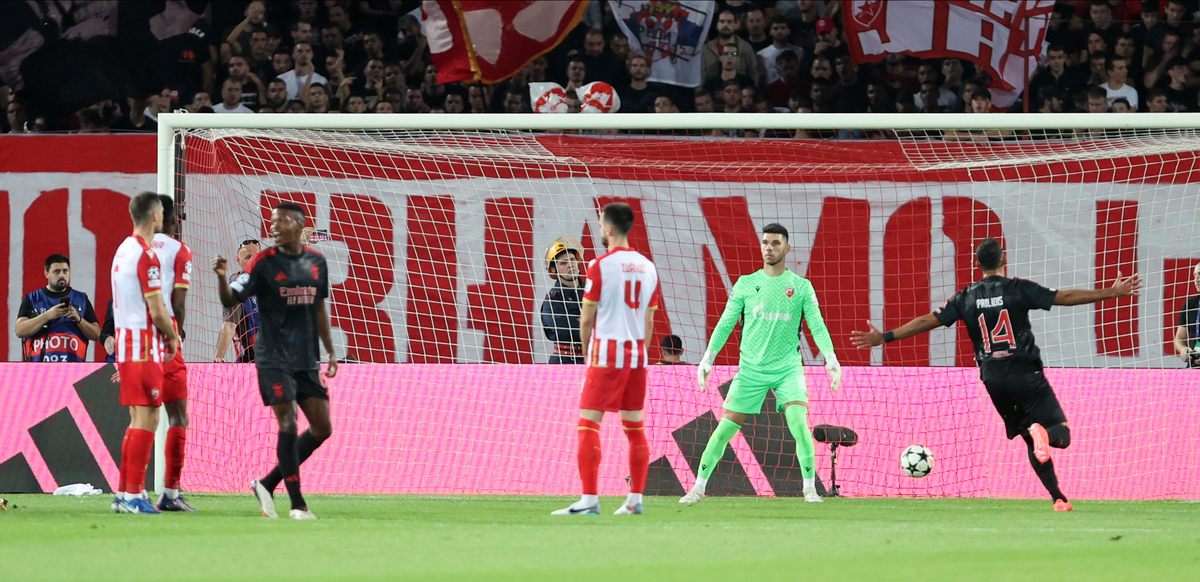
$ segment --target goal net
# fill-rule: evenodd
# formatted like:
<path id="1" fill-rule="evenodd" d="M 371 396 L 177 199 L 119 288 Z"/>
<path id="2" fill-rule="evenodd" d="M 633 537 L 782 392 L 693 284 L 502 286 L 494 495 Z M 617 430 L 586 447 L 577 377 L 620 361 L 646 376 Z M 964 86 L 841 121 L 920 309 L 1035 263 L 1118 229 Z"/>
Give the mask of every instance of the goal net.
<path id="1" fill-rule="evenodd" d="M 555 283 L 547 269 L 546 250 L 561 237 L 576 239 L 584 262 L 603 253 L 596 211 L 611 201 L 629 202 L 637 216 L 630 242 L 659 268 L 663 300 L 649 349 L 652 362 L 663 358 L 660 342 L 667 334 L 681 338 L 684 362 L 698 362 L 735 280 L 762 267 L 758 238 L 763 226 L 776 221 L 790 230 L 789 268 L 812 281 L 846 377 L 842 391 L 831 394 L 820 356 L 807 330 L 801 340 L 810 404 L 809 423 L 850 427 L 860 443 L 838 449 L 837 480 L 846 496 L 1044 496 L 1019 439 L 1010 442 L 981 384 L 964 324 L 871 350 L 854 350 L 849 334 L 871 322 L 885 330 L 929 312 L 978 276 L 973 248 L 988 235 L 1004 241 L 1010 274 L 1054 288 L 1096 289 L 1135 272 L 1146 281 L 1141 296 L 1031 314 L 1038 344 L 1074 435 L 1074 445 L 1055 459 L 1066 494 L 1089 499 L 1200 496 L 1200 385 L 1171 344 L 1200 254 L 1196 163 L 1200 134 L 1156 116 L 1163 126 L 1132 129 L 1110 125 L 1130 116 L 1081 116 L 1062 130 L 1063 116 L 856 116 L 769 115 L 585 116 L 207 116 L 166 115 L 160 139 L 160 179 L 186 211 L 182 234 L 201 268 L 189 293 L 187 359 L 234 361 L 246 338 L 238 332 L 228 353 L 215 354 L 222 330 L 233 326 L 219 305 L 209 262 L 216 253 L 232 257 L 247 238 L 270 244 L 265 218 L 279 201 L 301 204 L 331 269 L 330 308 L 338 357 L 348 362 L 330 382 L 335 436 L 302 467 L 306 490 L 340 493 L 577 494 L 574 435 L 583 366 L 545 364 L 570 330 L 548 329 L 541 310 Z M 236 491 L 274 464 L 275 422 L 260 400 L 252 364 L 191 364 L 191 425 L 183 487 L 198 491 Z M 646 409 L 652 461 L 647 494 L 680 495 L 693 484 L 702 450 L 722 411 L 722 393 L 737 370 L 737 331 L 721 354 L 708 392 L 697 389 L 695 365 L 653 367 Z M 733 441 L 707 489 L 714 495 L 799 495 L 801 482 L 792 440 L 771 398 Z M 604 425 L 601 494 L 624 494 L 626 441 L 612 418 Z M 911 443 L 928 446 L 937 458 L 931 476 L 914 480 L 899 471 L 899 452 Z M 820 489 L 828 487 L 831 455 L 818 443 Z M 834 139 L 836 128 L 869 125 L 856 139 Z M 590 130 L 545 130 L 566 120 Z"/>

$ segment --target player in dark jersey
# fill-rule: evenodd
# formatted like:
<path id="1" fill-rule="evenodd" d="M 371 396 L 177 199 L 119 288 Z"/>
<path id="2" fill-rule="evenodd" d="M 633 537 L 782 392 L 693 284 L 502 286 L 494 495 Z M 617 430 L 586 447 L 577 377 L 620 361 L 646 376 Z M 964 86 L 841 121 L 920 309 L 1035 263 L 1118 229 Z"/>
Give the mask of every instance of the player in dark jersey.
<path id="1" fill-rule="evenodd" d="M 917 335 L 962 320 L 973 343 L 983 383 L 1004 422 L 1009 440 L 1020 435 L 1026 443 L 1030 463 L 1053 499 L 1055 511 L 1071 511 L 1072 507 L 1059 488 L 1049 448 L 1066 448 L 1070 443 L 1070 433 L 1065 415 L 1051 387 L 1042 372 L 1043 364 L 1030 326 L 1028 312 L 1035 309 L 1048 310 L 1053 306 L 1073 306 L 1138 294 L 1142 280 L 1136 275 L 1124 279 L 1119 275 L 1111 288 L 1098 290 L 1054 290 L 1026 280 L 1006 277 L 1006 255 L 996 238 L 987 238 L 977 247 L 976 258 L 985 277 L 957 293 L 932 313 L 916 318 L 896 329 L 882 333 L 868 321 L 869 332 L 852 331 L 852 342 L 860 348 L 868 348 Z"/>
<path id="2" fill-rule="evenodd" d="M 251 485 L 265 516 L 276 518 L 272 491 L 282 479 L 287 488 L 292 506 L 289 516 L 294 519 L 317 519 L 308 509 L 300 490 L 299 467 L 331 434 L 328 392 L 320 375 L 318 338 L 325 348 L 328 360 L 325 377 L 333 378 L 338 370 L 325 300 L 328 295 L 328 271 L 325 257 L 303 245 L 304 210 L 296 204 L 280 203 L 272 212 L 270 223 L 276 246 L 256 254 L 232 282 L 226 282 L 226 259 L 218 254 L 213 261 L 221 302 L 228 309 L 253 296 L 257 297 L 261 325 L 255 344 L 255 359 L 260 391 L 264 404 L 272 407 L 279 423 L 277 451 L 279 464 L 264 479 L 252 481 Z M 297 438 L 297 403 L 308 421 L 310 429 Z"/>

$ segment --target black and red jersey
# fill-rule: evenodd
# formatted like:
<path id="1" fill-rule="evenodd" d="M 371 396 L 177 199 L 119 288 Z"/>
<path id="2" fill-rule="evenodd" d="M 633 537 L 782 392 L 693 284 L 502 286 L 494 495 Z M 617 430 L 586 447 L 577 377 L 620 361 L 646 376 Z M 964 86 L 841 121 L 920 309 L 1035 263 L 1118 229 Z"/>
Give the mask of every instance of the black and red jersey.
<path id="1" fill-rule="evenodd" d="M 257 253 L 247 264 L 244 271 L 236 276 L 230 286 L 241 301 L 256 297 L 258 306 L 259 328 L 255 343 L 255 362 L 258 367 L 293 371 L 314 370 L 319 369 L 320 359 L 317 313 L 319 304 L 328 297 L 328 270 L 326 260 L 322 254 L 306 247 L 300 255 L 291 256 L 273 247 Z"/>

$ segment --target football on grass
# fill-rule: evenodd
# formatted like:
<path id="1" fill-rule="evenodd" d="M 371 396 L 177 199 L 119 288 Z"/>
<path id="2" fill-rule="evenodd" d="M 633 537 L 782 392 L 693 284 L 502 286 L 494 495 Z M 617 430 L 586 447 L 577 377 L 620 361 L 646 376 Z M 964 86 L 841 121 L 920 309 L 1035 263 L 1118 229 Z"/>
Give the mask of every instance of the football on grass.
<path id="1" fill-rule="evenodd" d="M 933 467 L 934 457 L 931 451 L 923 445 L 911 445 L 904 450 L 900 458 L 900 465 L 903 471 L 910 477 L 919 478 L 926 476 L 932 471 Z"/>

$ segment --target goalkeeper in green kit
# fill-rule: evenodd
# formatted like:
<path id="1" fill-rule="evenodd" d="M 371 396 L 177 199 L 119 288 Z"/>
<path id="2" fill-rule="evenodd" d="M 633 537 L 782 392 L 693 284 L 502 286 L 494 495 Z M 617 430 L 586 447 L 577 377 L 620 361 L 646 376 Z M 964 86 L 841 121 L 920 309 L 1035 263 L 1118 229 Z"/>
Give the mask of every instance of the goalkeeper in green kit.
<path id="1" fill-rule="evenodd" d="M 807 395 L 799 345 L 800 323 L 805 320 L 822 354 L 831 381 L 830 389 L 835 392 L 841 384 L 842 374 L 811 283 L 785 268 L 784 260 L 790 249 L 786 227 L 772 223 L 763 228 L 761 243 L 764 266 L 762 270 L 738 279 L 723 314 L 714 330 L 698 372 L 699 386 L 704 391 L 714 361 L 740 317 L 742 321 L 741 351 L 738 371 L 724 401 L 724 417 L 710 437 L 702 457 L 696 485 L 679 502 L 691 505 L 705 496 L 707 482 L 729 443 L 749 415 L 760 412 L 768 390 L 774 390 L 778 405 L 797 444 L 797 454 L 803 477 L 803 492 L 806 502 L 822 502 L 815 489 L 815 460 L 813 439 L 807 423 Z"/>

